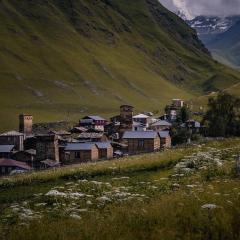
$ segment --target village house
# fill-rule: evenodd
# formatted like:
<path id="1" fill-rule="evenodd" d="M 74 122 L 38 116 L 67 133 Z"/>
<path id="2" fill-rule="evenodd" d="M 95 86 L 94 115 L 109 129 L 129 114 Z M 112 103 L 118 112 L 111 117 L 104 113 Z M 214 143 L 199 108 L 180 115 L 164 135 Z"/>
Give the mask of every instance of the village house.
<path id="1" fill-rule="evenodd" d="M 158 132 L 154 131 L 126 131 L 123 136 L 123 141 L 125 141 L 128 146 L 128 153 L 133 154 L 140 153 L 144 153 L 158 151 L 160 150 L 160 138 Z"/>
<path id="2" fill-rule="evenodd" d="M 160 141 L 161 145 L 161 149 L 171 148 L 172 144 L 171 137 L 169 131 L 159 131 Z"/>
<path id="3" fill-rule="evenodd" d="M 172 124 L 165 120 L 160 120 L 150 125 L 150 129 L 155 131 L 159 131 L 170 130 L 172 126 Z"/>
<path id="4" fill-rule="evenodd" d="M 12 154 L 12 159 L 16 160 L 17 161 L 24 162 L 29 165 L 29 166 L 34 167 L 36 159 L 36 150 L 34 149 L 28 149 L 30 150 L 18 151 Z"/>
<path id="5" fill-rule="evenodd" d="M 16 161 L 11 159 L 3 158 L 1 159 L 0 160 L 0 175 L 8 175 L 14 171 L 30 171 L 31 169 L 32 168 L 25 163 Z"/>
<path id="6" fill-rule="evenodd" d="M 166 110 L 165 108 L 166 113 L 167 114 L 160 118 L 163 120 L 167 120 L 171 122 L 175 122 L 177 119 L 178 114 L 181 108 L 185 106 L 185 102 L 181 99 L 172 99 L 172 102 L 170 106 L 167 106 Z"/>
<path id="7" fill-rule="evenodd" d="M 177 108 L 181 108 L 184 107 L 185 102 L 183 101 L 185 100 L 179 99 L 172 99 L 172 106 Z"/>
<path id="8" fill-rule="evenodd" d="M 95 143 L 98 148 L 99 154 L 99 159 L 112 159 L 113 157 L 113 148 L 110 142 L 97 142 Z"/>
<path id="9" fill-rule="evenodd" d="M 63 160 L 65 164 L 76 163 L 83 163 L 91 161 L 97 161 L 99 158 L 99 153 L 97 145 L 93 143 L 68 143 L 64 149 L 64 160 Z"/>
<path id="10" fill-rule="evenodd" d="M 7 132 L 0 134 L 0 145 L 14 145 L 15 149 L 16 150 L 20 151 L 24 150 L 24 143 L 25 135 L 22 133 L 15 131 L 10 131 L 8 132 Z"/>
<path id="11" fill-rule="evenodd" d="M 93 129 L 98 131 L 102 131 L 103 133 L 105 125 L 107 124 L 107 120 L 101 117 L 97 116 L 88 116 L 84 117 L 84 118 L 80 120 L 79 125 L 81 127 L 83 127 L 89 129 Z"/>
<path id="12" fill-rule="evenodd" d="M 12 154 L 13 154 L 14 146 L 15 145 L 0 145 L 0 158 L 11 158 Z"/>

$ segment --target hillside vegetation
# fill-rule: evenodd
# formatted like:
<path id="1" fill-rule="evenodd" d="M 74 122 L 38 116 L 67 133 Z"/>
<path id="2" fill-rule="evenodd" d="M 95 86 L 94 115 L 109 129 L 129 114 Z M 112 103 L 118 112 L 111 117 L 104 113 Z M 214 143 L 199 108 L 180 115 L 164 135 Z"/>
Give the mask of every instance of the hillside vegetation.
<path id="1" fill-rule="evenodd" d="M 157 0 L 96 0 L 92 1 L 84 0 L 50 0 L 46 1 L 14 0 L 1 0 L 0 5 L 0 98 L 1 105 L 0 122 L 0 130 L 16 127 L 17 113 L 22 112 L 34 114 L 36 122 L 56 120 L 76 120 L 81 115 L 92 113 L 107 115 L 116 112 L 120 104 L 127 103 L 135 105 L 139 109 L 157 110 L 162 107 L 173 97 L 189 98 L 204 91 L 222 89 L 230 86 L 239 82 L 239 74 L 213 61 L 208 52 L 198 39 L 195 31 L 191 29 L 179 18 L 162 7 Z"/>
<path id="2" fill-rule="evenodd" d="M 239 239 L 240 235 L 239 225 L 240 221 L 239 217 L 240 211 L 239 203 L 240 197 L 239 179 L 235 172 L 235 160 L 240 150 L 240 139 L 227 139 L 220 141 L 208 142 L 193 146 L 179 148 L 159 153 L 136 156 L 117 160 L 92 163 L 59 169 L 33 173 L 0 179 L 0 239 L 22 239 L 26 240 L 64 239 L 74 240 L 79 239 L 134 239 L 148 239 L 152 240 L 159 239 L 196 239 L 201 240 L 212 239 L 216 240 L 227 239 Z"/>

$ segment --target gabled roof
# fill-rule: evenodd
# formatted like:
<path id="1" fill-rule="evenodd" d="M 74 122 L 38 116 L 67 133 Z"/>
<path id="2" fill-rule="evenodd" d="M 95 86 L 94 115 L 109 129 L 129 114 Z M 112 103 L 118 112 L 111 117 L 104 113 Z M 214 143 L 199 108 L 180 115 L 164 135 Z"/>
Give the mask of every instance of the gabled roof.
<path id="1" fill-rule="evenodd" d="M 16 167 L 27 170 L 31 170 L 31 167 L 25 163 L 17 161 L 11 159 L 7 159 L 3 158 L 4 159 L 0 159 L 0 166 L 3 167 Z"/>
<path id="2" fill-rule="evenodd" d="M 8 132 L 7 132 L 0 134 L 0 136 L 22 136 L 25 134 L 15 131 L 10 131 Z"/>
<path id="3" fill-rule="evenodd" d="M 75 151 L 88 150 L 92 150 L 93 147 L 97 145 L 93 143 L 68 143 L 66 147 L 65 146 L 65 151 Z"/>
<path id="4" fill-rule="evenodd" d="M 154 139 L 158 136 L 158 132 L 152 131 L 126 131 L 123 136 L 123 139 Z"/>
<path id="5" fill-rule="evenodd" d="M 160 120 L 156 122 L 151 125 L 152 126 L 169 126 L 169 127 L 173 125 L 167 121 L 163 120 Z"/>
<path id="6" fill-rule="evenodd" d="M 96 121 L 103 121 L 107 120 L 99 116 L 90 115 L 92 116 L 86 116 L 85 119 L 88 118 L 92 119 Z"/>
<path id="7" fill-rule="evenodd" d="M 112 147 L 112 146 L 110 142 L 96 142 L 93 144 L 96 144 L 99 149 L 106 149 Z"/>
<path id="8" fill-rule="evenodd" d="M 170 135 L 169 131 L 160 131 L 159 134 L 160 138 L 166 138 L 170 136 Z"/>
<path id="9" fill-rule="evenodd" d="M 149 118 L 149 116 L 144 114 L 139 114 L 134 116 L 133 115 L 133 119 L 140 118 Z"/>
<path id="10" fill-rule="evenodd" d="M 0 145 L 0 153 L 9 153 L 13 150 L 14 146 L 15 145 Z"/>

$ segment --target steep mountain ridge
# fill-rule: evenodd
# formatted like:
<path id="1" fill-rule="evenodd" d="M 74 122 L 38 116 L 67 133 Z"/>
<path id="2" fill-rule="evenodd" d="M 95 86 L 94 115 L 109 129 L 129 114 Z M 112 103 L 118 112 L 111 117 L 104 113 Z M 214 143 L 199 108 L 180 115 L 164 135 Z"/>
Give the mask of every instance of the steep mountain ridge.
<path id="1" fill-rule="evenodd" d="M 119 104 L 128 103 L 135 105 L 139 110 L 147 109 L 156 111 L 174 97 L 188 98 L 205 90 L 223 89 L 239 82 L 238 73 L 215 62 L 211 58 L 207 50 L 198 39 L 195 31 L 188 27 L 185 22 L 166 9 L 156 0 L 138 0 L 134 1 L 120 0 L 34 0 L 1 0 L 0 5 L 0 73 L 1 129 L 16 126 L 17 112 L 27 112 L 35 115 L 35 121 L 66 120 L 76 120 L 81 115 L 90 113 L 103 114 L 111 114 L 117 111 Z"/>
<path id="2" fill-rule="evenodd" d="M 227 31 L 217 36 L 210 41 L 209 41 L 207 45 L 212 51 L 212 52 L 221 57 L 224 58 L 239 68 L 240 68 L 240 20 L 235 24 Z"/>
<path id="3" fill-rule="evenodd" d="M 240 15 L 232 16 L 221 18 L 223 17 L 211 16 L 198 16 L 192 20 L 186 21 L 188 24 L 198 32 L 198 36 L 212 53 L 214 57 L 222 62 L 231 66 L 240 67 L 240 58 L 239 54 L 240 38 Z"/>

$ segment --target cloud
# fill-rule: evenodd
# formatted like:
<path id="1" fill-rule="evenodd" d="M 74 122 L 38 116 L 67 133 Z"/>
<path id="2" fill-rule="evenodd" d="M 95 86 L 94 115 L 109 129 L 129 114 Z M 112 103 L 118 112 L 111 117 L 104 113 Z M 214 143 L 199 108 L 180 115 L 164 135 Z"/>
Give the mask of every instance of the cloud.
<path id="1" fill-rule="evenodd" d="M 208 15 L 223 16 L 236 15 L 240 15 L 240 0 L 159 0 L 163 5 L 172 11 L 176 12 L 174 11 L 180 10 L 190 17 L 191 16 Z"/>

